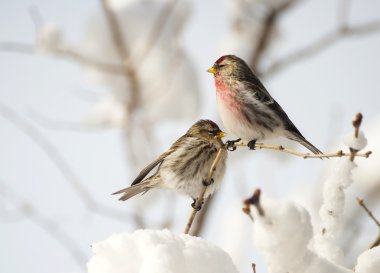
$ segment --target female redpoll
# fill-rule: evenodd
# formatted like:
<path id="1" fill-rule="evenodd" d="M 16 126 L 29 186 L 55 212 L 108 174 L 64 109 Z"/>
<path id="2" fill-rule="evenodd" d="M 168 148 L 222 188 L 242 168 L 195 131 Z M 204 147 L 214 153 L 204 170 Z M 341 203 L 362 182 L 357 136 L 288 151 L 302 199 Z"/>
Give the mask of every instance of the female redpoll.
<path id="1" fill-rule="evenodd" d="M 219 186 L 221 180 L 225 172 L 227 155 L 227 151 L 224 148 L 224 144 L 221 139 L 225 135 L 215 123 L 209 120 L 200 120 L 193 125 L 190 129 L 171 146 L 169 150 L 160 156 L 141 171 L 130 187 L 120 190 L 113 194 L 118 194 L 122 193 L 120 200 L 124 201 L 132 197 L 137 194 L 144 192 L 144 193 L 153 188 L 166 188 L 173 189 L 177 192 L 191 196 L 195 200 L 198 196 L 205 182 L 207 176 L 210 170 L 212 163 L 216 156 L 219 149 L 222 149 L 222 154 L 213 176 L 213 183 L 208 186 L 205 196 L 206 197 L 213 193 Z M 154 174 L 144 179 L 157 165 L 158 167 Z"/>
<path id="2" fill-rule="evenodd" d="M 214 74 L 219 114 L 227 130 L 231 133 L 244 140 L 249 141 L 248 145 L 250 149 L 254 149 L 255 142 L 273 137 L 282 136 L 298 142 L 315 154 L 322 154 L 322 152 L 305 139 L 289 118 L 281 107 L 271 96 L 260 81 L 245 62 L 241 59 L 233 55 L 227 55 L 219 58 L 208 71 Z"/>

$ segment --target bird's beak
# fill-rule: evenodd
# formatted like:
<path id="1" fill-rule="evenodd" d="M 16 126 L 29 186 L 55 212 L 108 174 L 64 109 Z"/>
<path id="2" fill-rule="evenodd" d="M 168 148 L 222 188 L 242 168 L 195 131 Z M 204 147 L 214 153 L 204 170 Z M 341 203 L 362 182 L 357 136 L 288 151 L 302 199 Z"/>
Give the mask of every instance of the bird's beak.
<path id="1" fill-rule="evenodd" d="M 223 131 L 221 131 L 219 132 L 215 135 L 217 138 L 222 138 L 226 135 L 225 134 Z"/>
<path id="2" fill-rule="evenodd" d="M 216 69 L 213 67 L 211 67 L 211 68 L 206 71 L 213 74 L 217 73 L 216 72 Z"/>

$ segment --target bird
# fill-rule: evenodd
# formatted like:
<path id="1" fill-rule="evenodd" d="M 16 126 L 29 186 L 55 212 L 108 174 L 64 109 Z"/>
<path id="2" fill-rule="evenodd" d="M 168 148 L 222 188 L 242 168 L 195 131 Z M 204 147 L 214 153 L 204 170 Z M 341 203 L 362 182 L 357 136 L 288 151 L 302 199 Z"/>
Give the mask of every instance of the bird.
<path id="1" fill-rule="evenodd" d="M 226 167 L 227 151 L 221 138 L 225 136 L 225 134 L 216 123 L 210 120 L 199 120 L 191 126 L 185 134 L 176 141 L 169 149 L 148 165 L 141 171 L 129 187 L 120 190 L 112 194 L 122 194 L 119 200 L 124 201 L 140 193 L 144 193 L 152 189 L 164 188 L 173 190 L 178 193 L 190 196 L 193 200 L 193 208 L 200 193 L 203 186 L 208 186 L 205 193 L 205 198 L 214 192 L 219 186 L 225 172 Z M 217 165 L 210 184 L 206 180 L 212 164 L 217 154 L 221 148 L 221 154 L 220 159 Z M 157 168 L 153 174 L 146 178 L 146 177 L 156 166 Z"/>
<path id="2" fill-rule="evenodd" d="M 315 154 L 323 154 L 320 150 L 310 143 L 300 132 L 289 118 L 283 109 L 269 93 L 260 80 L 250 68 L 245 61 L 234 55 L 224 55 L 219 58 L 207 72 L 213 73 L 216 90 L 218 112 L 227 132 L 231 133 L 240 139 L 231 141 L 227 141 L 228 148 L 236 149 L 233 143 L 243 140 L 248 142 L 248 147 L 253 150 L 257 140 L 264 140 L 276 137 L 284 137 L 299 143 Z"/>

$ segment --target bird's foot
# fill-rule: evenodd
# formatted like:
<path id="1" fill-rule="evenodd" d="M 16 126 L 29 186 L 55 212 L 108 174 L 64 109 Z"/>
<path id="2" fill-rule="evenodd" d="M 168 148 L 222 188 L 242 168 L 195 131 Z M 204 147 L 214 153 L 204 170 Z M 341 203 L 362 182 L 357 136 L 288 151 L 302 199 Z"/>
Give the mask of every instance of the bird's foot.
<path id="1" fill-rule="evenodd" d="M 256 139 L 249 141 L 247 145 L 250 150 L 255 150 L 255 146 L 257 141 Z"/>
<path id="2" fill-rule="evenodd" d="M 197 207 L 197 199 L 193 199 L 193 203 L 191 205 L 194 210 L 199 211 L 202 209 L 202 206 L 204 202 L 202 201 Z"/>
<path id="3" fill-rule="evenodd" d="M 211 177 L 210 181 L 202 180 L 202 182 L 203 186 L 207 187 L 214 183 L 214 179 L 212 178 Z"/>
<path id="4" fill-rule="evenodd" d="M 227 150 L 230 151 L 235 151 L 236 149 L 235 143 L 241 141 L 241 138 L 239 138 L 235 140 L 230 140 L 225 143 L 226 147 Z"/>

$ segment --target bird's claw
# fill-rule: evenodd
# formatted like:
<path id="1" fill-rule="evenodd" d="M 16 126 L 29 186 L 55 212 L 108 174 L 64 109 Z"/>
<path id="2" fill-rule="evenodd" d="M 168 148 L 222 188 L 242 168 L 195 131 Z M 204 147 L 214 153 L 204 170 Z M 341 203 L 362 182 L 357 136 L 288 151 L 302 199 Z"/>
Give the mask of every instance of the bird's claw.
<path id="1" fill-rule="evenodd" d="M 236 142 L 238 142 L 242 139 L 240 138 L 239 138 L 235 140 L 230 140 L 225 143 L 226 147 L 227 150 L 230 151 L 234 151 L 236 150 L 236 146 L 234 146 Z"/>
<path id="2" fill-rule="evenodd" d="M 203 186 L 207 187 L 214 183 L 214 179 L 212 177 L 209 182 L 205 180 L 202 180 L 202 182 Z"/>
<path id="3" fill-rule="evenodd" d="M 256 139 L 249 141 L 247 145 L 250 150 L 255 150 L 255 146 L 257 141 Z"/>
<path id="4" fill-rule="evenodd" d="M 196 207 L 197 199 L 193 199 L 193 203 L 191 205 L 194 210 L 199 211 L 202 209 L 203 201 L 197 206 Z"/>

